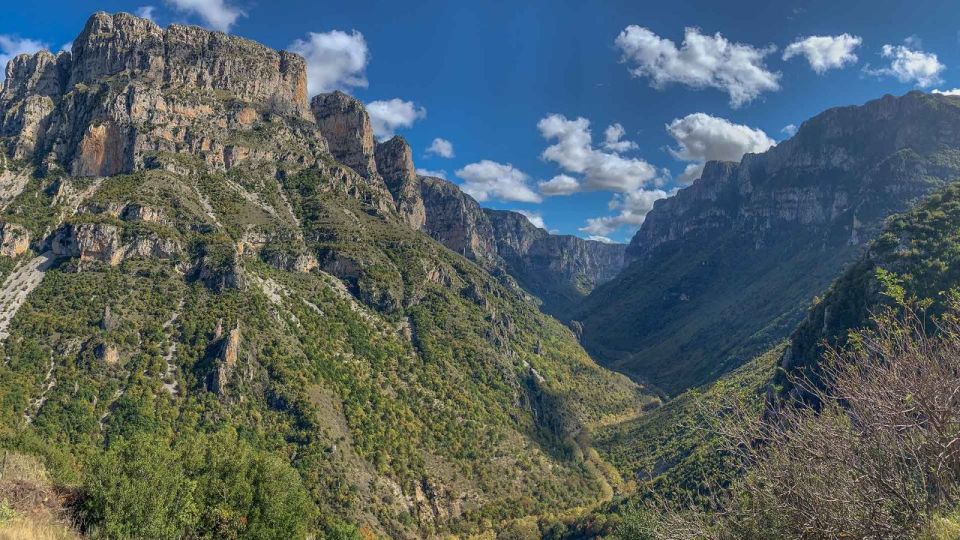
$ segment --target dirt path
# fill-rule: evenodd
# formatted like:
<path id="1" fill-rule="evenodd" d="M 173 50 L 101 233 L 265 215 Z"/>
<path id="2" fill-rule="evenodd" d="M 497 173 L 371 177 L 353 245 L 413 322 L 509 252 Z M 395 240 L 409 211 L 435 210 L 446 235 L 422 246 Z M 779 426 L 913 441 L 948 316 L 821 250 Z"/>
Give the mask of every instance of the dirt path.
<path id="1" fill-rule="evenodd" d="M 174 374 L 176 367 L 173 361 L 178 348 L 178 344 L 173 335 L 167 335 L 170 340 L 170 344 L 164 358 L 166 365 L 166 370 L 164 376 L 163 387 L 172 395 L 178 395 L 178 386 Z M 163 326 L 163 331 L 169 331 L 172 327 L 179 317 L 185 303 L 185 299 L 181 298 L 171 318 L 166 321 Z"/>

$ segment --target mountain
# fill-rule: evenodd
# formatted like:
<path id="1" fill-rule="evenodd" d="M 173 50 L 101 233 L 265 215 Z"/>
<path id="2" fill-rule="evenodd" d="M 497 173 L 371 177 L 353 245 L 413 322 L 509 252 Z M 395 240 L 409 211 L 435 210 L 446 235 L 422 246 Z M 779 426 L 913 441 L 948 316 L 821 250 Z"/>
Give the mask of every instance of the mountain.
<path id="1" fill-rule="evenodd" d="M 877 235 L 885 217 L 960 176 L 960 100 L 954 97 L 913 92 L 900 97 L 887 96 L 864 105 L 829 109 L 804 123 L 796 135 L 761 154 L 746 154 L 739 163 L 708 162 L 699 180 L 670 198 L 658 201 L 627 249 L 628 266 L 617 278 L 595 289 L 583 303 L 564 317 L 582 324 L 583 344 L 602 364 L 653 384 L 671 395 L 715 379 L 785 338 L 802 318 L 809 301 L 862 252 L 865 242 Z"/>
<path id="2" fill-rule="evenodd" d="M 378 183 L 383 181 L 397 203 L 397 210 L 412 228 L 423 231 L 450 249 L 473 260 L 494 273 L 508 275 L 541 300 L 544 311 L 553 314 L 564 312 L 576 304 L 596 286 L 613 278 L 623 268 L 626 245 L 599 242 L 568 235 L 553 235 L 535 226 L 524 216 L 516 212 L 480 208 L 474 199 L 446 180 L 417 174 L 410 147 L 402 137 L 396 136 L 385 142 L 375 143 L 370 118 L 360 101 L 340 92 L 314 96 L 311 106 L 323 132 L 328 134 L 331 152 L 337 160 L 353 168 L 357 173 Z"/>
<path id="3" fill-rule="evenodd" d="M 954 184 L 936 192 L 908 211 L 890 218 L 879 236 L 856 262 L 849 267 L 815 303 L 792 334 L 789 346 L 782 355 L 776 381 L 787 390 L 792 389 L 790 377 L 806 377 L 816 380 L 820 360 L 827 347 L 844 347 L 850 330 L 872 326 L 871 317 L 885 306 L 893 308 L 898 300 L 913 299 L 930 301 L 923 312 L 926 317 L 940 315 L 955 299 L 953 294 L 960 285 L 960 204 L 960 186 Z M 890 288 L 901 290 L 892 295 Z"/>
<path id="4" fill-rule="evenodd" d="M 595 364 L 566 327 L 540 312 L 532 294 L 569 299 L 612 276 L 622 262 L 623 248 L 550 235 L 531 226 L 517 213 L 484 211 L 451 183 L 414 174 L 411 150 L 400 138 L 376 144 L 362 104 L 340 93 L 307 98 L 305 60 L 234 36 L 176 24 L 165 29 L 129 14 L 93 14 L 69 52 L 17 56 L 8 64 L 0 104 L 0 348 L 0 447 L 41 458 L 54 481 L 73 492 L 85 530 L 106 537 L 418 537 L 491 531 L 515 519 L 575 512 L 609 498 L 620 479 L 591 449 L 588 433 L 596 426 L 636 414 L 646 397 L 636 384 Z"/>

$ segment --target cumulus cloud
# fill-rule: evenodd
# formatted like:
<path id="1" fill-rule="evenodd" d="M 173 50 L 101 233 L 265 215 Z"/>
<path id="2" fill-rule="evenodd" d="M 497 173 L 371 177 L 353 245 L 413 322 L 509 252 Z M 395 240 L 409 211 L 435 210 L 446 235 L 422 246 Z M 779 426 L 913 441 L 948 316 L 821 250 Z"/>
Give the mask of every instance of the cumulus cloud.
<path id="1" fill-rule="evenodd" d="M 784 51 L 783 59 L 788 60 L 797 56 L 804 56 L 815 73 L 821 74 L 830 69 L 837 69 L 857 62 L 858 58 L 853 51 L 862 44 L 862 38 L 845 33 L 837 36 L 812 36 L 797 40 L 789 45 Z"/>
<path id="2" fill-rule="evenodd" d="M 935 89 L 930 92 L 932 93 L 944 95 L 951 96 L 960 96 L 960 88 L 956 88 L 952 89 L 945 90 Z"/>
<path id="3" fill-rule="evenodd" d="M 781 129 L 781 133 L 785 134 L 788 138 L 794 136 L 797 132 L 799 128 L 794 124 L 788 124 Z"/>
<path id="4" fill-rule="evenodd" d="M 872 69 L 867 65 L 863 71 L 872 75 L 894 77 L 902 83 L 912 83 L 919 87 L 924 88 L 941 82 L 940 73 L 947 68 L 940 61 L 935 53 L 927 53 L 919 49 L 919 41 L 914 38 L 908 38 L 905 45 L 897 45 L 885 44 L 882 48 L 881 57 L 890 60 L 890 64 L 887 68 Z"/>
<path id="5" fill-rule="evenodd" d="M 155 15 L 156 7 L 152 5 L 147 5 L 145 6 L 141 6 L 137 8 L 134 13 L 137 16 L 155 22 Z"/>
<path id="6" fill-rule="evenodd" d="M 618 211 L 615 215 L 590 218 L 579 230 L 590 235 L 606 236 L 622 227 L 626 227 L 632 231 L 640 227 L 644 220 L 646 215 L 653 207 L 655 201 L 670 195 L 661 189 L 653 189 L 647 190 L 641 189 L 628 193 L 616 194 L 609 204 L 609 209 Z"/>
<path id="7" fill-rule="evenodd" d="M 710 160 L 739 161 L 746 152 L 762 152 L 775 145 L 775 141 L 760 129 L 755 129 L 745 125 L 735 124 L 728 120 L 703 113 L 694 113 L 675 120 L 665 126 L 668 134 L 676 141 L 677 146 L 670 149 L 670 153 L 679 160 L 693 162 L 687 166 L 684 172 L 677 180 L 681 183 L 688 183 L 699 177 L 704 163 Z"/>
<path id="8" fill-rule="evenodd" d="M 447 170 L 434 170 L 418 168 L 416 170 L 416 174 L 423 176 L 428 176 L 440 178 L 447 179 Z"/>
<path id="9" fill-rule="evenodd" d="M 240 17 L 247 16 L 245 12 L 239 8 L 231 5 L 226 0 L 166 0 L 169 4 L 179 11 L 191 14 L 199 17 L 207 27 L 227 33 Z"/>
<path id="10" fill-rule="evenodd" d="M 426 108 L 418 107 L 412 102 L 394 98 L 389 100 L 374 101 L 367 104 L 366 108 L 371 120 L 374 135 L 381 141 L 392 137 L 397 129 L 410 127 L 418 120 L 426 117 Z"/>
<path id="11" fill-rule="evenodd" d="M 368 83 L 364 72 L 369 60 L 369 52 L 364 36 L 355 30 L 350 33 L 337 30 L 323 33 L 309 33 L 306 39 L 297 39 L 287 49 L 304 57 L 307 63 L 308 91 L 313 95 L 338 89 L 342 90 L 353 87 L 367 87 Z"/>
<path id="12" fill-rule="evenodd" d="M 604 136 L 603 148 L 613 152 L 624 152 L 638 148 L 635 142 L 621 140 L 625 134 L 625 130 L 622 125 L 618 123 L 614 123 L 605 129 Z"/>
<path id="13" fill-rule="evenodd" d="M 712 35 L 703 35 L 698 28 L 686 28 L 683 42 L 679 48 L 672 40 L 662 38 L 647 28 L 632 25 L 624 29 L 615 40 L 615 44 L 622 54 L 622 61 L 630 66 L 632 76 L 649 78 L 654 88 L 662 88 L 671 83 L 683 84 L 694 88 L 715 88 L 728 93 L 731 106 L 738 107 L 753 100 L 763 92 L 779 90 L 780 73 L 768 70 L 764 63 L 764 58 L 776 50 L 775 46 L 759 47 L 729 41 L 719 33 Z"/>
<path id="14" fill-rule="evenodd" d="M 606 243 L 610 244 L 615 242 L 613 240 L 605 236 L 599 235 L 588 235 L 587 240 L 597 241 L 599 242 Z"/>
<path id="15" fill-rule="evenodd" d="M 5 69 L 8 62 L 15 57 L 21 54 L 33 54 L 44 49 L 49 49 L 49 45 L 41 41 L 8 35 L 0 35 L 0 81 L 5 80 Z"/>
<path id="16" fill-rule="evenodd" d="M 456 175 L 465 181 L 461 186 L 462 190 L 481 202 L 492 199 L 534 203 L 539 202 L 543 199 L 529 187 L 528 182 L 529 178 L 527 174 L 515 168 L 510 164 L 502 164 L 487 159 L 467 165 L 456 171 Z"/>
<path id="17" fill-rule="evenodd" d="M 536 212 L 525 210 L 518 209 L 514 211 L 526 217 L 528 221 L 536 227 L 546 230 L 547 227 L 542 216 L 539 212 Z"/>
<path id="18" fill-rule="evenodd" d="M 658 180 L 658 171 L 650 163 L 638 158 L 626 158 L 615 152 L 599 150 L 593 146 L 589 120 L 582 117 L 572 120 L 558 114 L 551 114 L 538 122 L 538 128 L 545 139 L 555 142 L 541 153 L 544 160 L 556 163 L 566 172 L 582 175 L 583 180 L 579 187 L 588 190 L 606 190 L 620 192 L 633 192 L 646 184 Z M 622 143 L 617 135 L 615 142 Z M 568 180 L 564 180 L 565 185 L 570 185 Z M 548 190 L 552 187 L 547 181 Z"/>
<path id="19" fill-rule="evenodd" d="M 427 155 L 435 155 L 444 158 L 453 158 L 455 155 L 453 146 L 451 142 L 442 138 L 435 138 L 427 149 L 426 152 Z"/>
<path id="20" fill-rule="evenodd" d="M 547 181 L 538 182 L 538 188 L 541 193 L 548 196 L 559 195 L 569 195 L 580 191 L 580 185 L 579 181 L 572 177 L 564 174 L 560 174 Z"/>

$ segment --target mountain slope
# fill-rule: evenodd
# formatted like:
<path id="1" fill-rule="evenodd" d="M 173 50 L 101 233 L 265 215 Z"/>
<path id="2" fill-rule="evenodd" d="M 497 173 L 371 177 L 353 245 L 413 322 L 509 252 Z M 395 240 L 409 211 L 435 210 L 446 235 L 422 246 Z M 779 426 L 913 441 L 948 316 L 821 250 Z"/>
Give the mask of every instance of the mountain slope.
<path id="1" fill-rule="evenodd" d="M 588 507 L 602 499 L 618 479 L 598 462 L 583 436 L 594 426 L 636 412 L 643 396 L 637 385 L 592 363 L 569 330 L 545 315 L 505 276 L 496 277 L 420 231 L 417 179 L 387 167 L 403 149 L 358 145 L 373 157 L 351 161 L 338 145 L 365 135 L 341 119 L 361 114 L 345 100 L 307 102 L 303 59 L 231 36 L 176 24 L 166 29 L 126 14 L 97 14 L 90 19 L 70 53 L 22 55 L 11 61 L 0 100 L 0 133 L 6 151 L 0 163 L 0 270 L 7 282 L 1 295 L 4 361 L 0 368 L 0 445 L 43 456 L 57 480 L 80 489 L 86 526 L 107 536 L 293 537 L 367 533 L 412 538 L 438 533 L 489 530 L 508 519 Z"/>
<path id="2" fill-rule="evenodd" d="M 362 103 L 340 92 L 317 95 L 312 101 L 313 112 L 324 132 L 329 134 L 331 152 L 341 162 L 349 165 L 359 174 L 373 181 L 384 181 L 396 202 L 398 211 L 412 228 L 423 231 L 450 249 L 473 260 L 495 274 L 507 274 L 518 281 L 521 286 L 541 300 L 544 311 L 551 314 L 564 312 L 579 301 L 597 285 L 613 278 L 623 266 L 626 246 L 587 240 L 568 235 L 553 235 L 531 224 L 526 217 L 516 212 L 484 209 L 471 197 L 445 179 L 417 175 L 410 147 L 402 137 L 396 136 L 387 141 L 376 143 L 373 136 L 372 123 Z"/>
<path id="3" fill-rule="evenodd" d="M 912 92 L 902 97 L 887 96 L 862 106 L 831 109 L 804 123 L 797 135 L 762 154 L 747 154 L 739 164 L 708 162 L 701 178 L 672 198 L 658 201 L 632 242 L 627 255 L 632 262 L 616 279 L 601 286 L 566 318 L 583 323 L 583 345 L 604 364 L 673 393 L 708 382 L 762 352 L 789 333 L 802 317 L 807 301 L 824 289 L 844 265 L 855 259 L 865 241 L 875 236 L 885 217 L 960 175 L 960 99 Z"/>

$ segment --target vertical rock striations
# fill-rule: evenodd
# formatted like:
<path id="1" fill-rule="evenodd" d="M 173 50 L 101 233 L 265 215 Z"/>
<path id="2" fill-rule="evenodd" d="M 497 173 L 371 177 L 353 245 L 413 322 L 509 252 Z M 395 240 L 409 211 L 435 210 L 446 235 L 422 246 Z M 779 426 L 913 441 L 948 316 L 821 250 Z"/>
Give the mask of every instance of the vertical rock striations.
<path id="1" fill-rule="evenodd" d="M 339 91 L 316 95 L 311 101 L 311 109 L 319 128 L 329 145 L 330 151 L 337 161 L 351 168 L 364 177 L 369 179 L 377 175 L 377 168 L 374 155 L 375 143 L 371 122 L 364 106 L 360 101 Z"/>
<path id="2" fill-rule="evenodd" d="M 397 209 L 403 219 L 413 228 L 417 230 L 422 228 L 426 219 L 425 209 L 415 168 L 410 147 L 402 137 L 396 136 L 387 141 L 376 145 L 375 154 L 377 169 L 380 175 L 384 180 L 397 205 Z"/>

